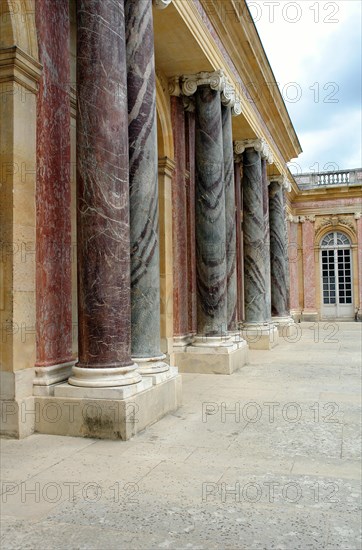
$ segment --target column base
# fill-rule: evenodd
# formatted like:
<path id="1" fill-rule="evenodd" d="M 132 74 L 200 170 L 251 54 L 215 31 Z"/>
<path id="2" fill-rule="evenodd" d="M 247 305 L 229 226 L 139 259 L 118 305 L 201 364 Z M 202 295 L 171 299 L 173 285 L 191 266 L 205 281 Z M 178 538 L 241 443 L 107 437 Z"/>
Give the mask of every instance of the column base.
<path id="1" fill-rule="evenodd" d="M 302 312 L 301 317 L 301 321 L 308 322 L 317 322 L 319 319 L 319 315 L 317 311 L 318 310 L 312 310 L 304 309 Z"/>
<path id="2" fill-rule="evenodd" d="M 243 328 L 241 332 L 243 336 L 248 344 L 250 349 L 263 350 L 270 350 L 278 344 L 279 337 L 278 330 L 276 326 L 272 324 L 244 323 Z"/>
<path id="3" fill-rule="evenodd" d="M 68 384 L 81 387 L 98 388 L 104 388 L 124 386 L 135 384 L 141 381 L 141 376 L 137 369 L 136 363 L 122 367 L 104 368 L 92 368 L 73 366 L 72 371 L 72 375 L 68 380 Z"/>
<path id="4" fill-rule="evenodd" d="M 76 361 L 74 360 L 69 362 L 47 366 L 35 367 L 35 378 L 33 382 L 33 395 L 54 395 L 54 386 L 69 379 L 72 373 L 72 367 L 75 365 Z"/>
<path id="5" fill-rule="evenodd" d="M 301 310 L 292 310 L 291 309 L 290 314 L 295 323 L 299 323 L 301 320 L 301 316 L 302 314 Z"/>
<path id="6" fill-rule="evenodd" d="M 288 337 L 296 333 L 294 327 L 295 323 L 291 316 L 286 316 L 284 317 L 272 317 L 272 323 L 277 327 L 278 331 L 279 337 Z"/>
<path id="7" fill-rule="evenodd" d="M 246 343 L 242 336 L 241 330 L 236 330 L 238 331 L 229 331 L 228 334 L 229 339 L 235 344 L 241 347 Z"/>
<path id="8" fill-rule="evenodd" d="M 56 390 L 54 396 L 46 397 L 34 397 L 38 412 L 35 422 L 35 432 L 48 434 L 105 439 L 118 439 L 127 440 L 164 416 L 176 410 L 181 405 L 182 387 L 181 376 L 175 372 L 165 381 L 155 385 L 150 378 L 145 378 L 139 383 L 127 387 L 109 388 L 73 387 L 67 384 L 60 384 Z"/>
<path id="9" fill-rule="evenodd" d="M 233 340 L 217 337 L 196 337 L 192 345 L 188 346 L 184 352 L 175 352 L 175 358 L 180 372 L 188 373 L 211 374 L 222 374 L 229 375 L 236 371 L 246 364 L 248 357 L 248 348 L 247 344 L 244 340 L 234 344 Z"/>
<path id="10" fill-rule="evenodd" d="M 137 371 L 143 376 L 150 376 L 168 371 L 169 366 L 164 360 L 166 357 L 165 353 L 161 355 L 156 357 L 131 357 L 136 362 L 138 366 Z"/>
<path id="11" fill-rule="evenodd" d="M 194 336 L 193 334 L 188 334 L 181 336 L 177 336 L 173 338 L 173 350 L 175 353 L 183 351 L 185 351 L 188 346 L 193 342 Z"/>

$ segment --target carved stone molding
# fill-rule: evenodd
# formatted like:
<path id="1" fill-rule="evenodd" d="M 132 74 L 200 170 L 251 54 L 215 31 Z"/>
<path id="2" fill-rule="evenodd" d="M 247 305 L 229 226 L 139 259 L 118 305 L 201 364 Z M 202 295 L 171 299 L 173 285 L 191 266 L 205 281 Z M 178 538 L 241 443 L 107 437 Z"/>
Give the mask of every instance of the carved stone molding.
<path id="1" fill-rule="evenodd" d="M 257 151 L 260 152 L 261 158 L 267 160 L 268 163 L 271 164 L 273 163 L 273 156 L 269 146 L 265 140 L 261 138 L 257 138 L 255 139 L 248 139 L 234 142 L 234 152 L 236 156 L 240 155 L 248 148 L 253 148 Z"/>
<path id="2" fill-rule="evenodd" d="M 294 223 L 299 223 L 300 219 L 299 221 L 299 216 L 293 216 L 292 214 L 288 214 L 287 219 L 289 222 Z"/>
<path id="3" fill-rule="evenodd" d="M 182 93 L 180 82 L 180 75 L 176 75 L 168 79 L 168 90 L 170 95 L 173 96 L 180 97 Z"/>
<path id="4" fill-rule="evenodd" d="M 270 181 L 278 183 L 281 186 L 288 192 L 292 191 L 291 190 L 291 184 L 287 177 L 284 175 L 280 175 L 282 176 L 272 177 Z"/>
<path id="5" fill-rule="evenodd" d="M 361 219 L 362 217 L 362 212 L 356 212 L 354 215 L 354 219 L 357 220 Z"/>
<path id="6" fill-rule="evenodd" d="M 315 215 L 308 215 L 306 216 L 300 216 L 299 219 L 300 222 L 303 223 L 307 221 L 314 223 L 316 218 Z"/>
<path id="7" fill-rule="evenodd" d="M 183 96 L 182 98 L 185 111 L 190 112 L 195 112 L 195 99 L 192 97 L 187 96 Z"/>
<path id="8" fill-rule="evenodd" d="M 324 227 L 331 226 L 331 227 L 342 226 L 348 227 L 351 231 L 355 232 L 355 228 L 353 223 L 352 220 L 343 217 L 337 216 L 331 216 L 328 218 L 322 218 L 319 224 L 318 224 L 320 229 Z"/>
<path id="9" fill-rule="evenodd" d="M 198 87 L 204 85 L 209 85 L 212 90 L 220 91 L 222 104 L 231 108 L 233 116 L 237 116 L 241 114 L 242 110 L 240 97 L 236 93 L 235 89 L 229 82 L 221 69 L 213 72 L 202 72 L 190 75 L 176 76 L 169 79 L 169 91 L 170 95 L 178 96 L 190 97 L 194 95 Z"/>
<path id="10" fill-rule="evenodd" d="M 30 92 L 36 94 L 38 90 L 38 82 L 41 76 L 42 70 L 42 65 L 28 54 L 17 46 L 15 46 L 8 48 L 0 49 L 0 83 L 11 82 L 15 82 Z M 5 89 L 4 93 L 7 93 Z"/>
<path id="11" fill-rule="evenodd" d="M 172 1 L 173 0 L 153 0 L 153 3 L 156 8 L 160 10 L 167 8 Z"/>

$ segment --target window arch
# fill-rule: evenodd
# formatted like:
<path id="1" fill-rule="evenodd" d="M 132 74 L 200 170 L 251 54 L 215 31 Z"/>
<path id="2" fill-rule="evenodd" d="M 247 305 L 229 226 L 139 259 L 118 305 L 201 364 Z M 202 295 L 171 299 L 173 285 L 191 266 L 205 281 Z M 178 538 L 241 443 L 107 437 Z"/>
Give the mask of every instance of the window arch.
<path id="1" fill-rule="evenodd" d="M 336 232 L 331 232 L 324 236 L 321 242 L 321 248 L 337 248 L 350 247 L 351 245 L 350 239 L 343 233 L 338 231 L 334 231 Z"/>

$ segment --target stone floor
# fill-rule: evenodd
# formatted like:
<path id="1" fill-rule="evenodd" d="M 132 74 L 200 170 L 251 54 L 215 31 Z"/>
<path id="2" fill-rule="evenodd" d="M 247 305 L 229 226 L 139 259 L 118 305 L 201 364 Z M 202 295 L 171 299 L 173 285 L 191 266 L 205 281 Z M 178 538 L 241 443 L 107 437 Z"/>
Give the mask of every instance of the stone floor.
<path id="1" fill-rule="evenodd" d="M 1 440 L 2 462 L 2 549 L 178 549 L 236 549 L 255 550 L 360 549 L 360 465 L 361 441 L 360 418 L 361 392 L 361 323 L 343 323 L 332 325 L 322 323 L 318 325 L 300 324 L 296 335 L 281 343 L 271 351 L 254 351 L 250 353 L 250 364 L 231 376 L 183 374 L 184 405 L 176 413 L 165 418 L 128 442 L 95 440 L 42 435 L 34 435 L 23 441 Z"/>

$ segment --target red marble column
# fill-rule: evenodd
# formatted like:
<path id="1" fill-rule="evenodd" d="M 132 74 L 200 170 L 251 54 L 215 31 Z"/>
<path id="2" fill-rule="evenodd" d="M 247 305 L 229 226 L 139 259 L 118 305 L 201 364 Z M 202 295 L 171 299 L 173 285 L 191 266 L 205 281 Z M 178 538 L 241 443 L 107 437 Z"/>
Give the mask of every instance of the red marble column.
<path id="1" fill-rule="evenodd" d="M 299 287 L 298 264 L 299 259 L 298 240 L 298 218 L 289 220 L 289 233 L 288 254 L 289 260 L 290 282 L 290 304 L 291 314 L 300 314 L 299 293 Z"/>
<path id="2" fill-rule="evenodd" d="M 358 290 L 359 296 L 358 319 L 362 321 L 362 213 L 360 212 L 355 214 L 355 217 L 357 225 L 357 241 L 358 263 Z"/>
<path id="3" fill-rule="evenodd" d="M 70 76 L 69 47 L 69 13 L 68 0 L 38 0 L 35 4 L 35 13 L 40 61 L 43 66 L 37 99 L 37 156 L 36 199 L 36 334 L 37 350 L 36 369 L 37 375 L 36 384 L 46 385 L 66 379 L 68 375 L 67 367 L 74 362 L 72 357 L 71 266 L 71 217 L 70 206 L 71 200 L 70 177 L 70 100 L 68 95 Z M 49 367 L 42 372 L 40 368 Z"/>
<path id="4" fill-rule="evenodd" d="M 236 246 L 237 254 L 236 252 L 237 270 L 237 317 L 236 322 L 244 320 L 244 304 L 243 295 L 244 291 L 243 284 L 243 245 L 242 222 L 241 215 L 242 217 L 242 199 L 241 176 L 242 168 L 241 163 L 237 162 L 234 164 L 235 186 L 235 197 L 236 209 L 235 213 L 236 219 Z"/>
<path id="5" fill-rule="evenodd" d="M 188 311 L 188 325 L 189 333 L 196 334 L 197 330 L 197 301 L 196 278 L 196 257 L 195 234 L 195 115 L 193 111 L 186 111 L 186 166 L 189 176 L 187 182 L 187 230 L 188 252 L 188 286 L 189 290 Z"/>
<path id="6" fill-rule="evenodd" d="M 171 96 L 171 110 L 172 122 L 174 133 L 175 167 L 172 189 L 173 219 L 173 242 L 174 262 L 173 271 L 174 291 L 173 295 L 174 303 L 174 336 L 179 337 L 184 336 L 189 334 L 188 298 L 189 293 L 188 282 L 187 216 L 186 175 L 186 144 L 185 113 L 182 98 Z"/>
<path id="7" fill-rule="evenodd" d="M 71 384 L 81 386 L 120 386 L 140 381 L 141 377 L 131 359 L 130 257 L 129 206 L 129 170 L 127 86 L 124 10 L 124 0 L 114 0 L 110 2 L 90 2 L 86 0 L 77 0 L 77 7 L 77 224 L 78 280 L 79 352 L 79 362 L 73 370 L 73 377 L 68 380 Z"/>
<path id="8" fill-rule="evenodd" d="M 302 225 L 302 235 L 303 257 L 303 271 L 304 295 L 303 320 L 316 320 L 317 316 L 316 303 L 315 272 L 314 231 L 314 218 L 301 217 Z"/>

